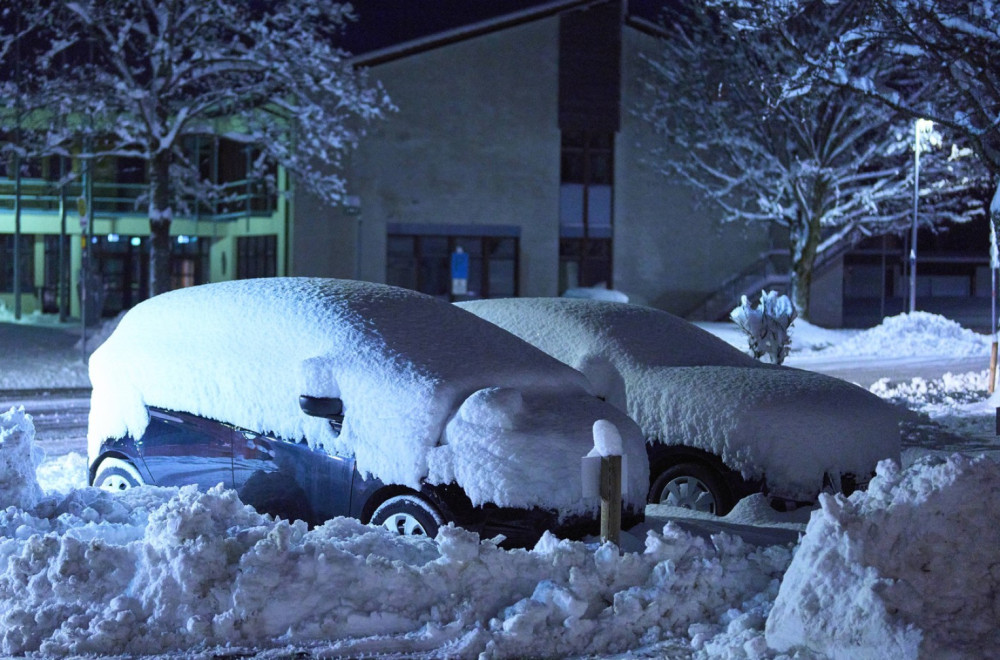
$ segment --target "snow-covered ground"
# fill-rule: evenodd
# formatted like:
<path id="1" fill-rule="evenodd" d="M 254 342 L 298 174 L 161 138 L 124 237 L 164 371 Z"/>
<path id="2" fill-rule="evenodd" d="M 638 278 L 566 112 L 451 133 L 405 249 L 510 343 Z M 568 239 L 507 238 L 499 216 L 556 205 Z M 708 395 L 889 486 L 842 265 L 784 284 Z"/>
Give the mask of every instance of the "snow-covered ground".
<path id="1" fill-rule="evenodd" d="M 622 554 L 612 546 L 545 538 L 532 550 L 502 550 L 459 529 L 446 528 L 436 540 L 401 538 L 340 518 L 313 530 L 264 517 L 241 505 L 231 491 L 145 488 L 118 497 L 83 487 L 85 460 L 78 452 L 48 458 L 35 469 L 30 412 L 9 411 L 0 418 L 0 577 L 0 653 L 214 656 L 305 657 L 668 657 L 673 658 L 990 657 L 1000 646 L 996 623 L 1000 618 L 1000 464 L 974 455 L 996 456 L 995 400 L 985 394 L 989 341 L 929 316 L 890 319 L 872 331 L 826 331 L 795 322 L 791 366 L 832 363 L 839 369 L 877 369 L 880 362 L 920 367 L 926 360 L 983 365 L 971 373 L 873 381 L 872 390 L 915 411 L 904 446 L 904 467 L 886 461 L 866 493 L 822 497 L 817 510 L 778 514 L 759 495 L 745 499 L 723 520 L 650 506 L 645 524 L 625 535 Z M 79 373 L 65 362 L 81 360 L 69 330 L 54 351 L 7 341 L 0 356 L 0 390 L 87 384 L 83 381 L 54 383 L 55 375 Z"/>

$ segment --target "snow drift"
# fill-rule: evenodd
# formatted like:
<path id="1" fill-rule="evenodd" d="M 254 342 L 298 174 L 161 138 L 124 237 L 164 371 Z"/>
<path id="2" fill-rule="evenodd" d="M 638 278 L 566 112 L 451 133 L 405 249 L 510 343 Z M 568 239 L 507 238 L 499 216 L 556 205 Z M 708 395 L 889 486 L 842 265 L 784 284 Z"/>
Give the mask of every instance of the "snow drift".
<path id="1" fill-rule="evenodd" d="M 978 658 L 992 655 L 1000 645 L 1000 530 L 996 517 L 1000 507 L 1000 465 L 984 457 L 972 458 L 955 455 L 946 459 L 924 459 L 903 472 L 892 462 L 882 462 L 867 492 L 850 496 L 821 496 L 821 510 L 815 512 L 785 577 L 766 625 L 767 642 L 778 651 L 805 648 L 829 658 Z"/>
<path id="2" fill-rule="evenodd" d="M 320 643 L 326 655 L 352 657 L 385 652 L 459 658 L 545 656 L 614 653 L 684 635 L 694 625 L 704 646 L 733 623 L 732 610 L 751 602 L 753 613 L 743 623 L 759 621 L 790 559 L 789 548 L 755 548 L 723 534 L 710 541 L 688 535 L 672 525 L 647 537 L 644 552 L 621 555 L 613 545 L 596 546 L 544 536 L 535 549 L 506 551 L 460 528 L 444 526 L 436 539 L 400 536 L 341 517 L 314 529 L 261 515 L 240 503 L 234 491 L 142 487 L 116 495 L 90 488 L 48 498 L 29 509 L 7 508 L 0 515 L 0 650 L 5 654 L 39 653 L 45 655 L 177 653 L 220 646 L 258 649 Z M 750 625 L 746 635 L 763 645 L 762 632 Z M 34 436 L 29 419 L 20 426 L 27 442 Z M 2 421 L 4 432 L 22 423 Z"/>
<path id="3" fill-rule="evenodd" d="M 929 356 L 975 357 L 988 355 L 991 339 L 965 328 L 956 322 L 936 314 L 918 311 L 885 318 L 879 325 L 854 335 L 843 341 L 822 351 L 821 356 L 878 356 L 884 358 L 898 357 Z"/>

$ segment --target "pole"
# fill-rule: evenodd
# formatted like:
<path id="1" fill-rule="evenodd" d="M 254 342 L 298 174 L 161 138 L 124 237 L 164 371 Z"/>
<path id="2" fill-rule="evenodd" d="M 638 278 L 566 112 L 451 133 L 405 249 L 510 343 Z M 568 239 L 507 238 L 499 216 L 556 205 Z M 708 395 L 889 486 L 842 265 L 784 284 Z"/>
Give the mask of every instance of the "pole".
<path id="1" fill-rule="evenodd" d="M 93 217 L 92 200 L 88 194 L 91 175 L 91 161 L 88 156 L 81 162 L 82 174 L 81 197 L 77 199 L 81 220 L 81 271 L 79 279 L 80 300 L 81 336 L 81 359 L 86 365 L 87 359 L 87 333 L 86 329 L 88 312 L 88 291 L 91 251 L 91 247 L 89 239 L 89 230 L 93 223 Z"/>
<path id="2" fill-rule="evenodd" d="M 886 253 L 887 249 L 887 237 L 884 233 L 882 236 L 881 255 L 881 285 L 880 308 L 880 319 L 884 319 L 886 316 L 886 298 L 887 276 L 886 270 L 887 264 L 887 257 Z"/>
<path id="3" fill-rule="evenodd" d="M 989 371 L 988 393 L 992 395 L 995 389 L 998 355 L 997 308 L 997 298 L 998 270 L 1000 270 L 1000 252 L 998 246 L 993 214 L 991 207 L 991 217 L 989 222 L 990 238 L 991 282 L 991 326 L 992 338 Z"/>
<path id="4" fill-rule="evenodd" d="M 605 542 L 609 541 L 620 546 L 621 516 L 622 497 L 621 493 L 622 459 L 621 455 L 610 455 L 601 457 L 600 489 L 601 503 L 601 539 Z"/>
<path id="5" fill-rule="evenodd" d="M 13 157 L 15 183 L 14 198 L 14 222 L 15 226 L 13 252 L 13 279 L 14 313 L 15 320 L 20 320 L 22 315 L 22 288 L 21 273 L 22 269 L 21 240 L 22 236 L 21 199 L 22 188 L 21 184 L 20 137 L 17 137 L 18 146 Z"/>
<path id="6" fill-rule="evenodd" d="M 59 155 L 59 198 L 60 232 L 58 252 L 58 273 L 57 282 L 58 290 L 57 297 L 58 301 L 60 322 L 66 323 L 68 315 L 68 299 L 69 283 L 67 282 L 69 271 L 67 264 L 66 244 L 67 240 L 67 214 L 65 157 Z"/>
<path id="7" fill-rule="evenodd" d="M 14 199 L 14 226 L 13 265 L 13 287 L 15 320 L 20 320 L 22 315 L 21 284 L 21 237 L 22 233 L 21 214 L 21 163 L 20 156 L 22 135 L 21 130 L 21 97 L 22 93 L 21 84 L 21 39 L 19 34 L 21 30 L 21 14 L 18 8 L 16 16 L 16 29 L 15 34 L 19 35 L 15 42 L 14 64 L 15 68 L 14 77 L 16 89 L 15 106 L 16 123 L 15 134 L 16 147 L 13 158 L 15 184 Z"/>
<path id="8" fill-rule="evenodd" d="M 914 313 L 916 302 L 916 270 L 917 248 L 918 214 L 919 180 L 920 132 L 920 120 L 916 120 L 914 127 L 914 176 L 913 199 L 913 219 L 911 235 L 911 242 L 909 255 L 910 265 L 910 285 L 909 312 Z"/>

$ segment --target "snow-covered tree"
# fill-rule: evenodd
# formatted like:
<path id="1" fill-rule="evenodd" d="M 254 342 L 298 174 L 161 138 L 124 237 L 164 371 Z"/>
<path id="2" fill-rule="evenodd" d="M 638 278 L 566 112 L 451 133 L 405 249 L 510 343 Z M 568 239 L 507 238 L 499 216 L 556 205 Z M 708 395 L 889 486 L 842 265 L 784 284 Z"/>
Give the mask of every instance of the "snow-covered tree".
<path id="1" fill-rule="evenodd" d="M 797 95 L 783 95 L 784 83 L 796 72 L 796 61 L 782 34 L 762 30 L 737 30 L 718 12 L 690 2 L 685 9 L 665 14 L 661 53 L 647 59 L 646 97 L 638 111 L 665 140 L 654 152 L 652 163 L 670 178 L 686 183 L 722 211 L 722 221 L 776 225 L 788 230 L 791 260 L 790 293 L 799 316 L 809 319 L 809 297 L 814 263 L 824 252 L 865 236 L 898 231 L 911 222 L 913 140 L 909 122 L 878 104 L 859 103 L 853 95 L 832 85 L 814 84 Z M 953 149 L 937 149 L 923 155 L 920 197 L 921 222 L 963 221 L 977 208 L 966 195 L 975 185 L 962 151 L 957 145 Z M 798 35 L 816 34 L 821 24 L 803 21 L 796 27 Z M 794 28 L 784 25 L 786 35 Z"/>
<path id="2" fill-rule="evenodd" d="M 112 157 L 140 159 L 146 163 L 148 191 L 142 202 L 147 204 L 151 228 L 150 294 L 160 293 L 170 287 L 169 235 L 172 218 L 200 201 L 218 200 L 222 192 L 199 174 L 198 160 L 184 146 L 193 139 L 220 136 L 254 146 L 260 155 L 253 164 L 259 177 L 275 176 L 265 168 L 265 161 L 277 162 L 301 184 L 332 203 L 343 194 L 342 159 L 359 138 L 367 121 L 379 117 L 391 106 L 385 92 L 352 67 L 346 54 L 335 45 L 351 8 L 330 0 L 277 0 L 266 2 L 239 0 L 20 0 L 1 18 L 0 56 L 4 56 L 1 85 L 28 109 L 30 129 L 24 139 L 35 153 L 60 154 L 88 160 Z M 16 49 L 21 62 L 20 79 L 15 81 L 8 65 Z M 12 114 L 0 112 L 0 131 L 9 132 Z M 11 38 L 14 25 L 32 26 L 20 39 Z"/>
<path id="3" fill-rule="evenodd" d="M 733 28 L 748 32 L 765 31 L 778 34 L 790 53 L 794 54 L 796 66 L 785 82 L 785 95 L 792 96 L 808 91 L 815 84 L 837 86 L 915 119 L 926 118 L 953 134 L 962 136 L 995 181 L 1000 180 L 1000 73 L 995 58 L 1000 49 L 1000 9 L 993 0 L 942 1 L 920 0 L 784 0 L 766 4 L 749 0 L 705 0 L 725 10 Z M 827 27 L 820 38 L 803 39 L 794 29 L 795 21 L 821 13 Z"/>

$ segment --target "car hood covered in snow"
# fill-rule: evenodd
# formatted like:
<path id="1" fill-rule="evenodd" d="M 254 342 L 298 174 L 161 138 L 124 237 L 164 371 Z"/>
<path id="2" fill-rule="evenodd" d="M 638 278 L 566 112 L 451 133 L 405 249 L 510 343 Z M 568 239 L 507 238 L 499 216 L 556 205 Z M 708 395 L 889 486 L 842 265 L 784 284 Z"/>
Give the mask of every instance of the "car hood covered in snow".
<path id="1" fill-rule="evenodd" d="M 647 436 L 665 443 L 697 447 L 720 457 L 724 463 L 748 479 L 766 479 L 770 493 L 795 500 L 811 500 L 822 489 L 825 475 L 837 478 L 848 473 L 867 481 L 879 459 L 900 457 L 899 411 L 873 394 L 842 380 L 806 371 L 782 367 L 758 368 L 700 366 L 677 368 L 661 367 L 631 372 L 627 380 L 629 413 Z"/>
<path id="2" fill-rule="evenodd" d="M 305 278 L 271 278 L 218 283 L 178 290 L 149 299 L 127 313 L 112 336 L 92 356 L 89 368 L 93 389 L 88 439 L 92 456 L 103 439 L 128 435 L 139 438 L 148 423 L 146 405 L 181 410 L 283 438 L 304 439 L 338 454 L 355 456 L 360 472 L 416 488 L 425 479 L 455 477 L 474 502 L 490 501 L 502 506 L 549 506 L 570 513 L 594 509 L 594 503 L 582 501 L 578 460 L 593 443 L 589 435 L 579 436 L 581 427 L 608 416 L 619 426 L 631 464 L 630 500 L 642 501 L 646 463 L 641 434 L 631 421 L 593 396 L 586 378 L 508 333 L 449 304 L 409 290 L 362 282 Z M 297 402 L 300 395 L 342 398 L 346 417 L 339 437 L 325 420 L 304 415 Z M 473 442 L 457 430 L 464 409 L 473 409 L 479 433 L 469 451 L 458 446 Z M 545 475 L 548 464 L 531 464 L 539 459 L 572 462 L 562 475 Z M 521 488 L 499 486 L 519 483 L 515 472 L 536 470 L 541 473 Z M 528 451 L 532 443 L 551 443 L 545 451 Z"/>
<path id="3" fill-rule="evenodd" d="M 647 437 L 670 444 L 682 444 L 710 451 L 746 478 L 765 477 L 772 493 L 795 499 L 816 496 L 826 473 L 868 476 L 880 459 L 900 457 L 899 411 L 867 391 L 843 381 L 819 374 L 761 363 L 692 324 L 663 311 L 626 304 L 560 298 L 477 300 L 458 305 L 508 330 L 587 375 L 597 394 L 629 413 Z"/>

